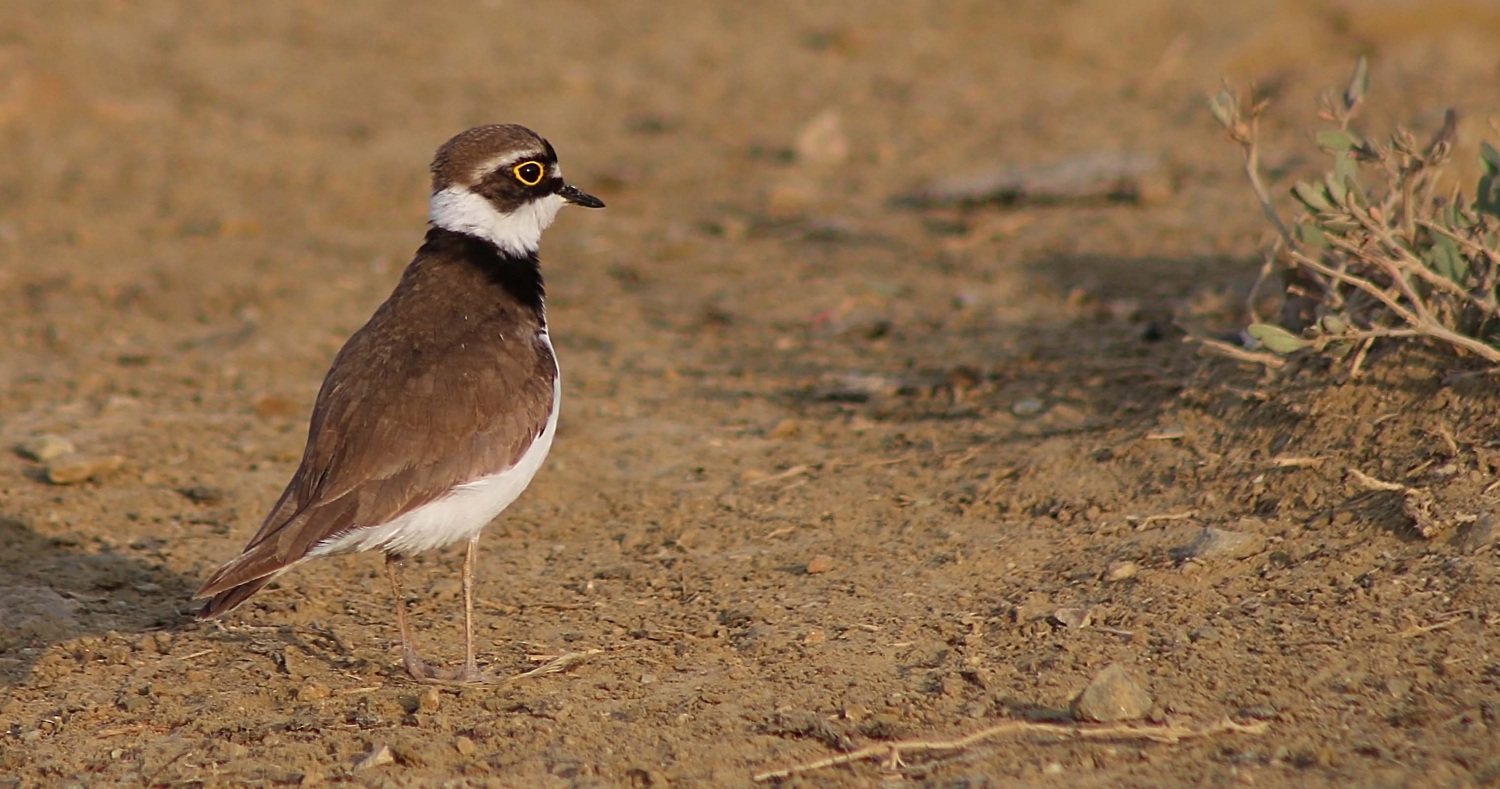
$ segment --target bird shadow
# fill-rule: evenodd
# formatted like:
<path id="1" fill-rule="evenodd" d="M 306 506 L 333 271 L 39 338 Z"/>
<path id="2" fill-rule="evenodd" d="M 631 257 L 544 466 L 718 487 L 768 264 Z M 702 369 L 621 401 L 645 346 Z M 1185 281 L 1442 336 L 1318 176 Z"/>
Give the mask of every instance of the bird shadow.
<path id="1" fill-rule="evenodd" d="M 21 684 L 51 645 L 81 637 L 111 633 L 151 633 L 175 629 L 185 621 L 181 605 L 194 589 L 193 580 L 167 569 L 165 563 L 103 549 L 93 551 L 68 538 L 43 536 L 14 515 L 0 513 L 0 688 Z"/>

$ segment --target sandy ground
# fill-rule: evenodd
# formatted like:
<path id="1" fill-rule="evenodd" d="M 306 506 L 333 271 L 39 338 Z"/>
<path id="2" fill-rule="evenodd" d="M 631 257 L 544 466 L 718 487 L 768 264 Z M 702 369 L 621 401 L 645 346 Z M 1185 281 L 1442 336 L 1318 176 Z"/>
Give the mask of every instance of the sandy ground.
<path id="1" fill-rule="evenodd" d="M 1265 229 L 1202 99 L 1227 75 L 1271 92 L 1267 161 L 1277 192 L 1320 162 L 1308 141 L 1315 95 L 1368 53 L 1376 66 L 1371 128 L 1399 119 L 1428 130 L 1455 104 L 1471 147 L 1499 104 L 1500 13 L 1481 0 L 1203 3 L 1198 0 L 800 3 L 100 2 L 17 0 L 0 9 L 0 682 L 0 786 L 750 786 L 756 775 L 899 739 L 952 740 L 1008 721 L 1077 729 L 1068 705 L 1108 665 L 1123 666 L 1142 728 L 1204 734 L 1168 744 L 1129 734 L 1091 740 L 1037 728 L 998 732 L 962 747 L 824 768 L 782 782 L 800 786 L 1468 786 L 1500 782 L 1500 599 L 1493 534 L 1500 414 L 1489 378 L 1442 384 L 1463 363 L 1423 352 L 1377 351 L 1357 381 L 1308 361 L 1277 372 L 1201 356 L 1180 330 L 1234 331 Z M 557 447 L 530 492 L 486 532 L 478 581 L 482 662 L 511 675 L 572 654 L 567 670 L 487 689 L 435 689 L 404 678 L 378 556 L 347 557 L 303 566 L 219 624 L 191 620 L 188 594 L 251 535 L 298 460 L 312 398 L 333 352 L 385 296 L 422 235 L 430 152 L 458 129 L 497 120 L 527 123 L 555 142 L 571 179 L 609 202 L 606 212 L 565 211 L 542 249 L 567 393 Z M 917 207 L 894 200 L 937 179 L 1007 166 L 1041 168 L 1102 156 L 1149 162 L 1141 199 Z M 419 557 L 409 574 L 420 639 L 447 662 L 461 657 L 458 551 Z M 49 484 L 45 465 L 9 449 L 46 433 L 122 465 L 85 483 Z M 1436 514 L 1420 534 L 1411 497 Z M 1249 730 L 1202 732 L 1227 718 Z"/>

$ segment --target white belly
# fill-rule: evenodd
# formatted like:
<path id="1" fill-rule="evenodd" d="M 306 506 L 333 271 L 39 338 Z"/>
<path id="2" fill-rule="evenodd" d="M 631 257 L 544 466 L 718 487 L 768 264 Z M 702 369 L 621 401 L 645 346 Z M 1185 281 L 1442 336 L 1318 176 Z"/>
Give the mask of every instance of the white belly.
<path id="1" fill-rule="evenodd" d="M 556 430 L 560 409 L 561 389 L 560 380 L 555 380 L 552 410 L 546 426 L 516 464 L 506 470 L 459 485 L 446 495 L 382 525 L 358 528 L 323 542 L 310 551 L 307 558 L 372 550 L 405 555 L 436 549 L 455 542 L 471 539 L 516 500 L 533 479 L 551 448 Z"/>

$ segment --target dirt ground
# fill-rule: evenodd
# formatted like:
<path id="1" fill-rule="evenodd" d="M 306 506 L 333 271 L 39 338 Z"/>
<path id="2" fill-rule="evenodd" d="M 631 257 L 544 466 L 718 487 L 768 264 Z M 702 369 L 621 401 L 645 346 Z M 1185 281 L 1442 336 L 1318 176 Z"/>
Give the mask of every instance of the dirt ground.
<path id="1" fill-rule="evenodd" d="M 16 0 L 0 15 L 0 786 L 751 786 L 756 776 L 882 742 L 955 739 L 1007 721 L 1075 727 L 1069 702 L 1111 663 L 1149 695 L 1134 726 L 1202 734 L 1167 744 L 1128 734 L 1089 740 L 1032 727 L 945 750 L 815 769 L 782 786 L 1460 786 L 1500 784 L 1500 596 L 1494 538 L 1500 427 L 1494 384 L 1460 359 L 1420 350 L 1376 349 L 1359 379 L 1310 360 L 1275 371 L 1202 355 L 1182 331 L 1236 331 L 1266 229 L 1203 100 L 1228 75 L 1272 94 L 1266 160 L 1277 193 L 1321 161 L 1309 141 L 1315 97 L 1364 53 L 1373 59 L 1372 130 L 1397 120 L 1430 130 L 1456 105 L 1469 152 L 1500 105 L 1500 12 L 1483 0 L 1204 3 L 1199 0 L 801 3 L 106 2 Z M 566 396 L 552 457 L 524 498 L 485 533 L 479 577 L 481 662 L 512 675 L 567 656 L 568 669 L 485 689 L 433 689 L 405 678 L 378 555 L 305 564 L 219 624 L 193 621 L 188 595 L 253 532 L 298 461 L 312 399 L 333 352 L 387 294 L 424 231 L 427 158 L 465 126 L 520 121 L 552 139 L 571 180 L 609 202 L 606 212 L 564 211 L 542 249 Z M 1004 167 L 1043 168 L 1103 156 L 1147 162 L 1140 198 L 917 206 L 896 199 L 938 179 Z M 462 658 L 459 551 L 419 556 L 408 575 L 420 640 L 446 663 Z M 48 483 L 46 465 L 11 449 L 47 433 L 121 467 L 74 485 Z M 1202 731 L 1229 718 L 1247 731 Z"/>

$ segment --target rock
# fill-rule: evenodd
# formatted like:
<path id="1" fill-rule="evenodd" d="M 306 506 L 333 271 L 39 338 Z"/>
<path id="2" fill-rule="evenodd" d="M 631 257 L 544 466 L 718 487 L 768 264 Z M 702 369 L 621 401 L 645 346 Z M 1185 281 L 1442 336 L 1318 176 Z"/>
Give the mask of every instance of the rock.
<path id="1" fill-rule="evenodd" d="M 76 604 L 68 600 L 49 587 L 39 586 L 16 586 L 0 588 L 0 653 L 14 648 L 52 643 L 68 638 L 77 632 L 79 624 L 74 615 Z"/>
<path id="2" fill-rule="evenodd" d="M 455 738 L 454 744 L 455 749 L 461 756 L 468 757 L 473 757 L 477 750 L 475 743 L 467 736 L 460 735 Z"/>
<path id="3" fill-rule="evenodd" d="M 299 701 L 314 701 L 328 698 L 330 694 L 329 688 L 325 685 L 315 682 L 310 682 L 298 688 L 296 696 Z"/>
<path id="4" fill-rule="evenodd" d="M 802 426 L 799 420 L 793 418 L 789 418 L 781 421 L 769 431 L 768 437 L 777 440 L 781 440 L 798 437 L 802 431 Z"/>
<path id="5" fill-rule="evenodd" d="M 809 574 L 818 574 L 828 572 L 834 569 L 834 562 L 833 558 L 825 554 L 817 554 L 808 563 L 805 571 Z"/>
<path id="6" fill-rule="evenodd" d="M 358 759 L 351 767 L 351 772 L 357 772 L 371 768 L 393 763 L 395 760 L 390 748 L 384 744 L 376 747 Z"/>
<path id="7" fill-rule="evenodd" d="M 1137 720 L 1145 717 L 1154 705 L 1150 694 L 1135 681 L 1121 664 L 1114 663 L 1099 672 L 1073 701 L 1072 711 L 1075 721 L 1110 722 Z"/>
<path id="8" fill-rule="evenodd" d="M 1179 561 L 1194 559 L 1204 560 L 1217 558 L 1242 559 L 1260 552 L 1264 545 L 1264 538 L 1254 534 L 1224 530 L 1212 527 L 1205 527 L 1191 542 L 1172 551 L 1172 555 Z"/>
<path id="9" fill-rule="evenodd" d="M 1037 166 L 1003 166 L 973 169 L 944 177 L 903 198 L 901 202 L 912 206 L 959 205 L 992 202 L 1008 203 L 1020 200 L 1044 203 L 1096 202 L 1100 200 L 1139 203 L 1159 202 L 1170 197 L 1175 190 L 1171 174 L 1162 159 L 1154 153 L 1104 151 Z"/>
<path id="10" fill-rule="evenodd" d="M 435 712 L 439 710 L 441 705 L 441 695 L 436 687 L 427 687 L 419 696 L 417 700 L 417 709 L 421 712 Z"/>
<path id="11" fill-rule="evenodd" d="M 844 163 L 850 156 L 850 143 L 844 131 L 841 118 L 837 110 L 827 109 L 813 118 L 799 131 L 794 144 L 794 155 L 799 162 L 815 165 L 835 165 Z"/>
<path id="12" fill-rule="evenodd" d="M 16 446 L 14 450 L 26 458 L 43 463 L 47 463 L 55 459 L 75 452 L 74 444 L 67 438 L 52 434 L 44 434 L 29 438 Z"/>
<path id="13" fill-rule="evenodd" d="M 218 505 L 225 499 L 226 494 L 223 489 L 209 486 L 198 485 L 178 489 L 178 493 L 193 503 L 203 505 Z"/>
<path id="14" fill-rule="evenodd" d="M 1500 520 L 1492 513 L 1486 513 L 1462 530 L 1456 541 L 1457 547 L 1465 553 L 1476 553 L 1491 545 L 1495 541 L 1497 528 L 1497 524 Z"/>
<path id="15" fill-rule="evenodd" d="M 124 464 L 124 458 L 118 455 L 90 455 L 68 454 L 55 459 L 46 467 L 46 477 L 49 482 L 60 485 L 68 485 L 80 483 L 88 480 L 101 478 L 118 469 Z"/>
<path id="16" fill-rule="evenodd" d="M 1064 607 L 1054 611 L 1051 616 L 1052 620 L 1058 624 L 1071 629 L 1086 628 L 1092 621 L 1092 609 L 1084 608 Z"/>
<path id="17" fill-rule="evenodd" d="M 1139 571 L 1139 565 L 1133 561 L 1117 561 L 1110 564 L 1107 569 L 1105 575 L 1106 581 L 1116 582 L 1128 579 L 1134 577 Z"/>
<path id="18" fill-rule="evenodd" d="M 1011 413 L 1016 416 L 1024 418 L 1036 416 L 1046 409 L 1046 404 L 1041 400 L 1034 398 L 1027 398 L 1014 403 L 1011 407 Z"/>

